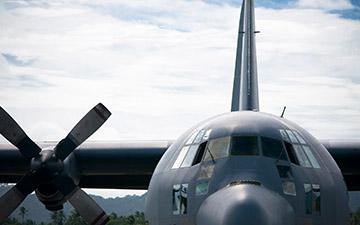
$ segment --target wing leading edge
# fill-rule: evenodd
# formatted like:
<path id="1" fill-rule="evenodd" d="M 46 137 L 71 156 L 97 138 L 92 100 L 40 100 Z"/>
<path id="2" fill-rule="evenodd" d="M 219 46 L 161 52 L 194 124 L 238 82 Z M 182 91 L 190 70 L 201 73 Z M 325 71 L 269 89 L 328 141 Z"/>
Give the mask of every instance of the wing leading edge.
<path id="1" fill-rule="evenodd" d="M 95 142 L 85 143 L 78 148 L 66 163 L 70 170 L 74 170 L 73 175 L 77 178 L 80 187 L 87 188 L 108 188 L 131 189 L 147 189 L 149 183 L 153 172 L 157 164 L 162 156 L 172 143 L 172 141 L 120 141 L 107 143 L 103 142 Z M 321 140 L 322 145 L 327 149 L 339 166 L 343 174 L 349 190 L 360 190 L 360 141 L 330 140 Z M 29 169 L 29 161 L 19 153 L 16 148 L 10 145 L 0 145 L 0 183 L 16 183 Z M 48 142 L 40 144 L 43 148 L 50 147 L 54 144 Z"/>
<path id="2" fill-rule="evenodd" d="M 78 182 L 80 187 L 85 188 L 106 188 L 129 189 L 147 189 L 153 172 L 157 164 L 161 157 L 173 141 L 118 141 L 116 142 L 95 142 L 85 143 L 75 150 L 71 157 L 65 161 L 65 166 L 73 178 Z M 0 183 L 16 183 L 29 169 L 29 160 L 23 157 L 16 148 L 10 145 L 0 145 Z M 52 148 L 53 144 L 48 142 L 40 144 L 42 148 Z"/>
<path id="3" fill-rule="evenodd" d="M 81 145 L 65 163 L 69 170 L 73 170 L 72 174 L 78 181 L 81 188 L 107 188 L 130 189 L 147 189 L 153 172 L 157 164 L 162 156 L 172 143 L 172 141 L 118 141 L 109 143 L 103 142 L 92 142 Z M 329 151 L 341 170 L 350 191 L 360 190 L 360 141 L 332 140 L 320 140 L 324 147 Z M 0 145 L 0 183 L 16 183 L 29 169 L 29 161 L 19 153 L 16 148 L 10 145 Z M 41 143 L 42 148 L 51 147 L 52 143 Z"/>

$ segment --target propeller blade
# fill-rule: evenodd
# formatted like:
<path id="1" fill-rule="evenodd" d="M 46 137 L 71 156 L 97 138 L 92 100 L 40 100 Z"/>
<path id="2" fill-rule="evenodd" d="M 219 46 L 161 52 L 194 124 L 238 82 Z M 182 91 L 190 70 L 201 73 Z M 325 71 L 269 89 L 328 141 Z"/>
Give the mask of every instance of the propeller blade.
<path id="1" fill-rule="evenodd" d="M 0 198 L 0 204 L 1 208 L 0 213 L 0 223 L 4 222 L 4 220 L 6 220 L 12 212 L 16 210 L 16 209 L 23 201 L 26 197 L 25 195 L 24 195 L 14 186 L 2 196 Z"/>
<path id="2" fill-rule="evenodd" d="M 32 174 L 29 172 L 21 178 L 21 180 L 14 186 L 3 195 L 0 198 L 0 224 L 9 217 L 9 216 L 24 200 L 27 196 L 35 190 L 35 186 L 32 180 Z"/>
<path id="3" fill-rule="evenodd" d="M 88 224 L 95 225 L 102 225 L 106 224 L 109 220 L 109 218 L 100 206 L 86 193 L 81 189 L 78 186 L 74 194 L 68 199 L 71 204 L 76 210 L 84 219 Z"/>
<path id="4" fill-rule="evenodd" d="M 1 106 L 0 109 L 0 132 L 6 139 L 20 150 L 20 151 L 25 157 L 30 159 L 38 155 L 41 150 L 41 148 L 30 139 L 17 123 Z"/>
<path id="5" fill-rule="evenodd" d="M 55 178 L 52 182 L 58 189 L 68 200 L 71 204 L 76 210 L 84 219 L 88 224 L 95 225 L 104 225 L 110 220 L 104 211 L 94 200 L 75 184 L 73 180 L 68 176 L 63 174 Z"/>
<path id="6" fill-rule="evenodd" d="M 92 109 L 80 120 L 66 137 L 62 140 L 58 144 L 55 149 L 55 154 L 59 159 L 63 160 L 77 147 L 82 143 L 98 129 L 99 129 L 106 120 L 110 117 L 111 113 L 103 104 L 99 103 Z"/>

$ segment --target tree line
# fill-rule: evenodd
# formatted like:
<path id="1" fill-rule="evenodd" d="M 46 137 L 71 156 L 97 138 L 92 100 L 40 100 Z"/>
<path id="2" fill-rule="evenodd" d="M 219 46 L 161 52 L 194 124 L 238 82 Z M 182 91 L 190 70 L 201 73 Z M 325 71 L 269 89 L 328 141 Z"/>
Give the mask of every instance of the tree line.
<path id="1" fill-rule="evenodd" d="M 2 225 L 88 225 L 78 213 L 74 209 L 67 218 L 63 211 L 57 211 L 51 213 L 51 221 L 47 223 L 44 222 L 38 223 L 26 217 L 28 211 L 25 207 L 21 207 L 19 211 L 19 215 L 20 219 L 12 218 L 6 220 Z M 136 212 L 135 214 L 127 216 L 119 216 L 112 212 L 109 216 L 110 220 L 107 225 L 148 225 L 143 212 Z"/>
<path id="2" fill-rule="evenodd" d="M 20 221 L 15 218 L 11 218 L 5 221 L 2 225 L 87 225 L 87 224 L 78 213 L 74 209 L 68 217 L 61 211 L 52 212 L 51 217 L 51 221 L 48 223 L 42 222 L 37 224 L 35 221 L 26 218 L 28 210 L 24 207 L 21 207 L 19 211 Z M 144 212 L 136 212 L 135 214 L 127 216 L 118 216 L 117 214 L 113 213 L 110 214 L 110 220 L 107 225 L 148 225 L 148 223 L 145 219 Z M 360 225 L 360 208 L 351 214 L 351 225 Z"/>

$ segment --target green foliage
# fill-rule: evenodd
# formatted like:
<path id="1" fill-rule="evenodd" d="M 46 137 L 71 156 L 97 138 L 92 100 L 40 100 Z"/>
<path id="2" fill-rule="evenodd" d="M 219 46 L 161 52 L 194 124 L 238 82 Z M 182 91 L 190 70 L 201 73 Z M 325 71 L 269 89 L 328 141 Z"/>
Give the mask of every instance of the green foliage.
<path id="1" fill-rule="evenodd" d="M 143 212 L 137 212 L 133 215 L 127 216 L 122 216 L 118 217 L 116 214 L 112 213 L 110 216 L 110 220 L 108 224 L 109 225 L 146 225 L 148 224 L 145 219 L 145 216 Z"/>
<path id="2" fill-rule="evenodd" d="M 18 220 L 14 218 L 10 218 L 10 219 L 5 220 L 3 224 L 4 225 L 22 225 L 22 223 L 17 221 Z"/>
<path id="3" fill-rule="evenodd" d="M 87 225 L 87 224 L 79 214 L 74 210 L 71 213 L 71 214 L 67 219 L 65 223 L 65 225 Z"/>
<path id="4" fill-rule="evenodd" d="M 20 222 L 14 218 L 8 219 L 1 225 L 88 225 L 77 212 L 73 210 L 67 219 L 62 211 L 55 212 L 51 214 L 52 221 L 48 224 L 43 222 L 37 223 L 31 220 L 27 220 L 24 222 Z M 119 216 L 113 212 L 109 216 L 110 220 L 107 225 L 148 225 L 148 223 L 145 219 L 144 212 L 136 212 L 135 214 L 127 216 Z M 360 225 L 360 208 L 355 212 L 351 214 L 351 225 Z M 26 213 L 24 213 L 25 218 Z"/>
<path id="5" fill-rule="evenodd" d="M 51 217 L 52 222 L 48 225 L 64 225 L 66 218 L 66 217 L 62 210 L 58 211 L 52 212 Z"/>
<path id="6" fill-rule="evenodd" d="M 63 211 L 56 211 L 51 214 L 51 222 L 47 224 L 43 222 L 41 223 L 37 223 L 31 220 L 27 220 L 23 222 L 19 222 L 16 218 L 12 218 L 5 221 L 2 225 L 88 225 L 79 214 L 74 210 L 73 210 L 68 218 L 64 215 Z M 143 212 L 136 212 L 135 214 L 127 216 L 119 216 L 113 212 L 109 216 L 110 220 L 107 225 L 148 225 L 145 219 L 145 216 Z M 24 214 L 24 218 L 26 214 L 26 209 Z"/>

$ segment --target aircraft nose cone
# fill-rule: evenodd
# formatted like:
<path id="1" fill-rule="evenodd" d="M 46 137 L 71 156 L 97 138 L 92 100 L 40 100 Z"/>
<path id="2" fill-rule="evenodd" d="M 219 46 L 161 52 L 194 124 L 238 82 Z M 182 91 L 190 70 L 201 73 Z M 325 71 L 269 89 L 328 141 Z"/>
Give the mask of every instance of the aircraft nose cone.
<path id="1" fill-rule="evenodd" d="M 212 194 L 202 203 L 197 216 L 197 225 L 294 225 L 295 218 L 293 209 L 285 199 L 276 193 L 269 190 L 261 186 L 249 184 L 240 184 L 229 187 L 226 187 Z"/>

